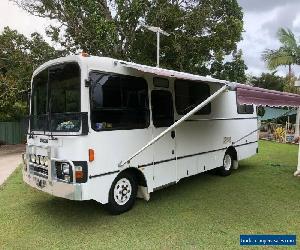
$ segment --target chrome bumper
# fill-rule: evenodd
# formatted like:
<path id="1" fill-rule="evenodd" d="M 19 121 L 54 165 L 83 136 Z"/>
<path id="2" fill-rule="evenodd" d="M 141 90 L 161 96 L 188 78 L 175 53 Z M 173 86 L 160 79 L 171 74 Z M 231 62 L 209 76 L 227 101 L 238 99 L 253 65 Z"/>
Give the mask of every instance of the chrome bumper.
<path id="1" fill-rule="evenodd" d="M 29 174 L 28 172 L 23 169 L 23 178 L 24 182 L 33 187 L 37 189 L 50 194 L 57 197 L 65 198 L 71 200 L 82 200 L 82 188 L 81 184 L 68 183 L 57 180 L 54 180 L 50 181 L 46 179 L 33 175 Z"/>

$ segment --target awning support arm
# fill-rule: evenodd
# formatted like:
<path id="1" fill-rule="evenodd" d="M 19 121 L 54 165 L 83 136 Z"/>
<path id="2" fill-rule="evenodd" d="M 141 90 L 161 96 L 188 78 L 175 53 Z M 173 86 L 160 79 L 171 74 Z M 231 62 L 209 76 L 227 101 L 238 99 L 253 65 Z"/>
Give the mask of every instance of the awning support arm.
<path id="1" fill-rule="evenodd" d="M 189 112 L 180 119 L 174 123 L 169 127 L 157 136 L 154 138 L 143 147 L 131 156 L 125 161 L 119 163 L 119 167 L 123 167 L 126 163 L 129 164 L 131 160 L 157 141 L 166 134 L 175 128 L 190 117 L 201 109 L 209 103 L 211 102 L 217 97 L 228 89 L 229 89 L 229 86 L 225 85 L 217 91 Z"/>

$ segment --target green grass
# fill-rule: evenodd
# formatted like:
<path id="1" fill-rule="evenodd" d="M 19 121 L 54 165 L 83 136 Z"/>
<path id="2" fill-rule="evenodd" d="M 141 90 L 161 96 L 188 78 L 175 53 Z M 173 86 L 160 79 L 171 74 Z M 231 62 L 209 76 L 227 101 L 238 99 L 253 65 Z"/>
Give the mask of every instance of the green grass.
<path id="1" fill-rule="evenodd" d="M 240 168 L 228 177 L 221 177 L 206 173 L 183 180 L 178 184 L 153 193 L 149 202 L 137 200 L 135 207 L 130 211 L 119 216 L 109 216 L 103 207 L 93 201 L 81 202 L 70 201 L 53 197 L 22 184 L 21 172 L 19 168 L 0 189 L 0 249 L 65 248 L 80 249 L 84 248 L 93 249 L 171 249 L 176 248 L 183 249 L 237 249 L 239 245 L 239 234 L 297 234 L 300 230 L 300 179 L 292 176 L 296 167 L 298 146 L 292 145 L 286 145 L 269 142 L 260 142 L 260 153 L 256 156 L 240 162 Z"/>

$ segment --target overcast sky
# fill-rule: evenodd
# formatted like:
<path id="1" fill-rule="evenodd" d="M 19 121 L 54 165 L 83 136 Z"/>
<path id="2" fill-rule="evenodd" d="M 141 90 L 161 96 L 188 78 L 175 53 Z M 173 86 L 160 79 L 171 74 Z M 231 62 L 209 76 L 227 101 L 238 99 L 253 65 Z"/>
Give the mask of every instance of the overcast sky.
<path id="1" fill-rule="evenodd" d="M 258 75 L 262 72 L 268 71 L 267 70 L 264 63 L 261 59 L 261 54 L 263 50 L 267 48 L 274 49 L 278 48 L 279 44 L 276 37 L 276 32 L 279 27 L 288 27 L 295 33 L 297 38 L 300 37 L 300 0 L 237 0 L 244 10 L 244 26 L 243 41 L 239 43 L 239 47 L 243 50 L 245 61 L 248 67 L 248 73 Z M 34 32 L 39 32 L 45 36 L 45 29 L 49 24 L 49 20 L 32 16 L 20 9 L 13 3 L 8 0 L 0 0 L 0 31 L 2 31 L 4 26 L 9 26 L 28 36 Z M 298 77 L 300 74 L 300 66 L 294 66 L 294 71 Z M 283 67 L 278 72 L 283 75 L 287 73 L 287 69 Z"/>

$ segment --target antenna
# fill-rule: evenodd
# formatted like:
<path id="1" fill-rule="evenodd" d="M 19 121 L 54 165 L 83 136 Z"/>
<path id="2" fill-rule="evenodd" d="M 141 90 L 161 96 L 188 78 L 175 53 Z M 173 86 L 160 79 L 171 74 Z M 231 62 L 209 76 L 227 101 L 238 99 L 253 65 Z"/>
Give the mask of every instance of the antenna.
<path id="1" fill-rule="evenodd" d="M 160 28 L 161 27 L 150 26 L 143 24 L 141 25 L 150 31 L 155 32 L 157 35 L 157 66 L 155 67 L 159 67 L 159 63 L 160 51 L 160 34 L 162 34 L 166 36 L 167 36 L 171 35 Z"/>

